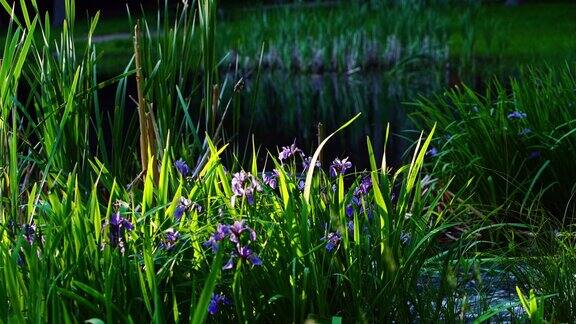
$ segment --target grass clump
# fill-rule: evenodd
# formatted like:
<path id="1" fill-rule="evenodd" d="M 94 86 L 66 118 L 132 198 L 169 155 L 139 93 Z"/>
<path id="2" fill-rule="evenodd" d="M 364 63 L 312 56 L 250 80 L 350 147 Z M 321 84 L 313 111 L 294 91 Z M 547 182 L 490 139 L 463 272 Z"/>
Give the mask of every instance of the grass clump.
<path id="1" fill-rule="evenodd" d="M 566 225 L 573 221 L 574 208 L 572 199 L 576 177 L 570 165 L 574 155 L 574 129 L 576 95 L 573 90 L 576 84 L 572 68 L 567 64 L 564 68 L 553 68 L 541 71 L 533 70 L 525 71 L 517 78 L 513 78 L 505 85 L 497 81 L 491 82 L 483 95 L 478 94 L 465 86 L 451 90 L 433 99 L 422 99 L 415 106 L 413 116 L 418 125 L 428 126 L 435 122 L 442 131 L 434 142 L 435 149 L 429 153 L 436 156 L 435 171 L 442 174 L 456 174 L 455 183 L 462 184 L 474 177 L 476 201 L 489 206 L 505 205 L 513 219 L 530 221 L 521 217 L 530 211 L 544 208 L 555 216 L 558 223 Z"/>

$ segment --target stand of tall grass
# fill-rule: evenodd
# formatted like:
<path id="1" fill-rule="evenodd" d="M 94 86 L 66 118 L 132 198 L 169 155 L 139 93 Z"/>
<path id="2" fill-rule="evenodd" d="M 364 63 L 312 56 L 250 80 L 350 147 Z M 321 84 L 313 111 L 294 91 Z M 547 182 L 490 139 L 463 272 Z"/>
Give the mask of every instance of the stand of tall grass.
<path id="1" fill-rule="evenodd" d="M 435 168 L 437 174 L 456 174 L 455 185 L 466 183 L 470 178 L 474 178 L 475 198 L 479 203 L 489 206 L 503 206 L 508 218 L 527 222 L 531 220 L 524 217 L 532 212 L 543 209 L 554 216 L 550 219 L 559 228 L 574 222 L 574 204 L 573 199 L 576 176 L 573 166 L 575 141 L 574 131 L 576 95 L 576 81 L 572 66 L 568 64 L 561 68 L 525 71 L 505 84 L 498 81 L 491 82 L 483 95 L 479 94 L 464 86 L 448 91 L 443 95 L 432 99 L 422 99 L 414 107 L 413 117 L 419 126 L 428 127 L 436 123 L 441 130 L 434 142 Z M 543 221 L 537 218 L 536 223 Z"/>
<path id="2" fill-rule="evenodd" d="M 568 62 L 564 67 L 524 71 L 504 84 L 496 80 L 490 83 L 484 94 L 479 94 L 464 86 L 450 90 L 438 97 L 419 100 L 413 107 L 413 118 L 420 127 L 437 126 L 439 131 L 429 151 L 431 174 L 440 178 L 454 176 L 451 189 L 469 185 L 469 203 L 486 213 L 477 214 L 470 222 L 482 221 L 523 224 L 521 228 L 510 229 L 488 235 L 489 247 L 484 249 L 484 253 L 493 253 L 502 257 L 501 264 L 509 266 L 519 285 L 518 295 L 524 309 L 533 323 L 574 321 L 574 293 L 575 280 L 574 245 L 574 191 L 576 180 L 574 169 L 576 81 L 572 65 Z"/>

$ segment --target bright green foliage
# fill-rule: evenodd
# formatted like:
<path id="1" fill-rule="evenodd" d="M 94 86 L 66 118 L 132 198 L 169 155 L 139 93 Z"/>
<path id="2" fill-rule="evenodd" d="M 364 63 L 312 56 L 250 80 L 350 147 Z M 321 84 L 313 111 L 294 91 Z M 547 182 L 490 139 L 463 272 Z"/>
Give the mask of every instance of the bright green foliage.
<path id="1" fill-rule="evenodd" d="M 545 323 L 544 318 L 544 308 L 543 304 L 538 302 L 537 298 L 534 292 L 534 290 L 530 290 L 530 294 L 528 298 L 524 295 L 520 289 L 516 285 L 516 290 L 522 306 L 528 315 L 532 323 Z"/>
<path id="2" fill-rule="evenodd" d="M 88 194 L 84 194 L 74 173 L 47 178 L 47 191 L 39 193 L 39 202 L 29 204 L 32 219 L 37 227 L 32 245 L 25 239 L 27 234 L 18 227 L 3 228 L 0 249 L 3 258 L 2 275 L 3 306 L 0 316 L 5 319 L 66 321 L 99 318 L 108 322 L 118 320 L 132 322 L 194 319 L 198 323 L 206 316 L 208 302 L 212 291 L 225 293 L 234 303 L 230 306 L 222 306 L 220 313 L 210 317 L 244 322 L 286 320 L 301 322 L 309 316 L 328 319 L 334 314 L 357 321 L 438 316 L 451 310 L 430 309 L 426 299 L 421 300 L 416 292 L 416 283 L 423 270 L 442 267 L 443 253 L 451 244 L 438 245 L 436 239 L 455 224 L 450 221 L 467 209 L 454 205 L 455 199 L 444 200 L 445 187 L 420 181 L 424 155 L 431 138 L 431 134 L 415 153 L 413 162 L 390 174 L 377 167 L 363 175 L 372 178 L 373 190 L 361 198 L 362 210 L 356 208 L 352 216 L 346 216 L 346 209 L 361 178 L 350 176 L 332 178 L 317 169 L 308 180 L 309 200 L 298 188 L 295 165 L 271 160 L 279 172 L 278 190 L 262 184 L 262 192 L 255 192 L 253 205 L 238 196 L 232 205 L 231 176 L 219 161 L 222 151 L 213 146 L 206 164 L 194 180 L 180 177 L 167 156 L 162 160 L 160 188 L 149 172 L 141 189 L 133 186 L 129 191 L 113 182 L 106 184 L 107 171 L 102 165 L 97 172 L 97 178 Z M 251 247 L 262 260 L 262 266 L 253 266 L 237 258 L 233 270 L 220 270 L 231 248 L 228 242 L 221 242 L 218 254 L 203 246 L 218 223 L 229 224 L 242 218 L 257 232 L 257 239 Z M 134 230 L 123 233 L 124 251 L 112 241 L 111 216 L 116 212 L 133 224 Z M 190 208 L 179 221 L 173 217 L 182 196 L 200 205 L 202 209 Z M 168 250 L 162 247 L 169 229 L 177 230 L 181 235 L 173 249 Z M 342 240 L 329 252 L 326 239 L 330 232 L 339 232 Z M 407 303 L 432 312 L 428 314 L 410 312 Z"/>

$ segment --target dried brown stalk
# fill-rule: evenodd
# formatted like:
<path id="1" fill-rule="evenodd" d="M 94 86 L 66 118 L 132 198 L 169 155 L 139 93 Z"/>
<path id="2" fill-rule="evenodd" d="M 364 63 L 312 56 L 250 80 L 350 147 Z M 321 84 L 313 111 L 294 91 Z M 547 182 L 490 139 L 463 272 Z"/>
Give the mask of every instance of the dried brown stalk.
<path id="1" fill-rule="evenodd" d="M 134 34 L 134 47 L 136 71 L 136 77 L 138 101 L 138 111 L 140 131 L 140 153 L 142 168 L 142 172 L 146 173 L 149 161 L 148 158 L 149 156 L 153 158 L 157 155 L 155 153 L 154 136 L 154 128 L 153 113 L 151 110 L 151 106 L 147 105 L 143 91 L 143 84 L 144 80 L 142 70 L 142 64 L 140 48 L 140 36 L 141 38 L 140 22 L 137 21 Z M 155 179 L 158 180 L 157 168 L 154 167 L 152 171 Z"/>

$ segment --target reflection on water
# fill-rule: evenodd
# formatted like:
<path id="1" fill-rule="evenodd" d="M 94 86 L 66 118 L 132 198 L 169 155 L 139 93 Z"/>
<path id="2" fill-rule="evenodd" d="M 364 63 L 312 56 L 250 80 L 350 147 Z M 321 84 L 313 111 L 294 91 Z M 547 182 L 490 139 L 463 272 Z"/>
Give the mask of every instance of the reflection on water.
<path id="1" fill-rule="evenodd" d="M 408 141 L 403 140 L 397 135 L 406 135 L 405 131 L 411 129 L 403 103 L 413 100 L 419 95 L 427 95 L 438 91 L 446 85 L 442 73 L 432 72 L 404 73 L 368 73 L 347 75 L 339 74 L 318 74 L 314 75 L 290 74 L 272 71 L 262 76 L 258 88 L 253 80 L 248 79 L 240 113 L 230 118 L 238 120 L 238 135 L 236 143 L 242 150 L 250 141 L 250 134 L 254 134 L 255 143 L 275 153 L 277 146 L 287 145 L 295 141 L 309 153 L 317 146 L 317 124 L 322 122 L 328 135 L 358 113 L 362 113 L 362 117 L 344 131 L 330 141 L 325 150 L 325 159 L 330 162 L 336 156 L 350 156 L 352 161 L 360 168 L 368 167 L 366 137 L 370 137 L 379 160 L 383 151 L 387 124 L 390 123 L 392 136 L 388 144 L 388 159 L 391 163 L 398 162 L 403 152 L 407 149 Z M 254 91 L 258 91 L 255 102 L 252 102 Z"/>

